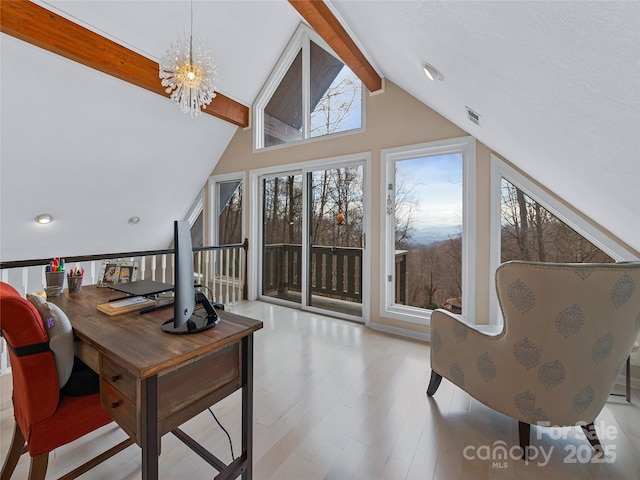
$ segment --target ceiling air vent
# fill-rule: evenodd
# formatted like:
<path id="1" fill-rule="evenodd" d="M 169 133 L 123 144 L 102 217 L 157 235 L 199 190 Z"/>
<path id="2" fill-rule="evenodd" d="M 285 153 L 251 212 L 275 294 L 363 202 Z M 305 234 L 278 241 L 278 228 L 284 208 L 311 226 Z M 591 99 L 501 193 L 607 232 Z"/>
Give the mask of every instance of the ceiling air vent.
<path id="1" fill-rule="evenodd" d="M 478 125 L 480 124 L 480 115 L 469 107 L 467 105 L 466 107 L 467 115 L 470 121 Z"/>

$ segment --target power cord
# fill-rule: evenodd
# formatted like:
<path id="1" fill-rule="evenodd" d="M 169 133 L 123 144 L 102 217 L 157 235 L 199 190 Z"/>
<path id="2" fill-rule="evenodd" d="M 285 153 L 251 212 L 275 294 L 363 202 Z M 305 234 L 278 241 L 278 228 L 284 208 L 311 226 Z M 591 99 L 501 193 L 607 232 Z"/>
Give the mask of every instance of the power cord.
<path id="1" fill-rule="evenodd" d="M 212 291 L 207 285 L 201 284 L 197 284 L 193 286 L 197 287 L 195 288 L 203 289 L 207 290 L 210 301 L 213 303 L 215 302 L 214 297 L 214 295 Z"/>
<path id="2" fill-rule="evenodd" d="M 233 462 L 235 459 L 235 457 L 231 438 L 228 432 L 223 426 L 217 418 L 214 413 L 209 406 L 208 409 L 211 414 L 219 426 L 224 432 L 227 435 L 230 447 L 232 460 Z"/>

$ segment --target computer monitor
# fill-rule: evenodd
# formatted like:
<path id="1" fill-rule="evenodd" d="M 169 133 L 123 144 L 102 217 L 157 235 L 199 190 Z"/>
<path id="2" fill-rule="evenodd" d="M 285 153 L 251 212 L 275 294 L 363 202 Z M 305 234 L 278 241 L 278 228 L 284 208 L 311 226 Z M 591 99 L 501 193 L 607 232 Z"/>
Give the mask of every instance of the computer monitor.
<path id="1" fill-rule="evenodd" d="M 162 330 L 167 333 L 176 334 L 188 334 L 195 333 L 210 329 L 218 324 L 220 320 L 214 307 L 204 293 L 197 291 L 194 282 L 193 250 L 189 224 L 185 221 L 174 221 L 174 228 L 175 267 L 174 274 L 174 318 L 162 324 Z M 202 308 L 196 309 L 197 305 L 201 304 Z"/>

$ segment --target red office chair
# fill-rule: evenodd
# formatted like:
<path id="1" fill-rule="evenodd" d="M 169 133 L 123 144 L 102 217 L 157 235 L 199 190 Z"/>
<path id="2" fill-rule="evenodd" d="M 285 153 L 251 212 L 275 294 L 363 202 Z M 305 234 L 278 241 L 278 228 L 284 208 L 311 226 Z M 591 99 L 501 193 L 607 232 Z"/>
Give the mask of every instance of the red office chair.
<path id="1" fill-rule="evenodd" d="M 71 442 L 111 422 L 111 418 L 101 409 L 99 393 L 81 396 L 64 396 L 60 394 L 54 357 L 48 346 L 49 339 L 37 310 L 10 285 L 0 282 L 0 330 L 7 343 L 12 372 L 15 427 L 11 446 L 0 475 L 0 480 L 9 480 L 22 454 L 28 451 L 31 457 L 29 480 L 45 479 L 49 451 Z M 133 443 L 128 439 L 72 471 L 64 478 L 75 478 Z"/>

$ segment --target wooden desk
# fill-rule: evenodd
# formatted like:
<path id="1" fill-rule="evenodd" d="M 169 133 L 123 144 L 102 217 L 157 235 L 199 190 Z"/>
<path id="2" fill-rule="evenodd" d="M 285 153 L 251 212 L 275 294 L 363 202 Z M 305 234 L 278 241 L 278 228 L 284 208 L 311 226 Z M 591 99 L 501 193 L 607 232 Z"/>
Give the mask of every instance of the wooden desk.
<path id="1" fill-rule="evenodd" d="M 171 431 L 210 464 L 220 472 L 218 479 L 235 478 L 241 474 L 244 480 L 252 479 L 253 375 L 253 333 L 263 327 L 261 322 L 224 311 L 219 313 L 221 321 L 217 327 L 200 333 L 189 335 L 170 335 L 161 331 L 162 322 L 173 317 L 173 310 L 169 308 L 142 315 L 136 312 L 114 316 L 109 316 L 96 310 L 97 304 L 122 295 L 109 289 L 86 286 L 77 294 L 70 295 L 65 289 L 62 295 L 47 299 L 62 309 L 69 318 L 78 341 L 78 356 L 100 375 L 101 405 L 142 449 L 142 480 L 158 479 L 158 459 L 161 436 Z M 226 465 L 179 429 L 180 425 L 241 387 L 242 389 L 242 453 L 232 464 Z"/>

